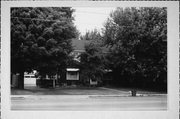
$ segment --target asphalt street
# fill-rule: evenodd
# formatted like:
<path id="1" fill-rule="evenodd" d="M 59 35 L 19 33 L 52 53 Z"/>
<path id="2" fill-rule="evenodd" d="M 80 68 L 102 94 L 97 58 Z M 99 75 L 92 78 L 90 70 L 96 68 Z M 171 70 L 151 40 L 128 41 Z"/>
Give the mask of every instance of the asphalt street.
<path id="1" fill-rule="evenodd" d="M 126 110 L 130 111 L 143 110 L 167 110 L 167 94 L 163 94 L 155 92 L 138 91 L 136 97 L 132 97 L 130 92 L 129 90 L 115 89 L 107 88 L 103 87 L 97 88 L 68 88 L 50 89 L 32 88 L 29 87 L 24 90 L 12 90 L 11 103 L 11 109 L 14 110 L 47 110 L 68 111 L 100 111 L 113 110 L 122 111 Z"/>
<path id="2" fill-rule="evenodd" d="M 49 110 L 70 111 L 98 111 L 115 110 L 119 111 L 130 110 L 134 111 L 139 110 L 166 110 L 167 108 L 167 97 L 165 96 L 143 96 L 133 97 L 127 96 L 107 95 L 109 96 L 101 95 L 59 95 L 61 96 L 55 95 L 46 95 L 36 96 L 28 95 L 26 96 L 15 96 L 11 97 L 12 101 L 10 102 L 12 103 L 11 108 L 13 110 Z"/>

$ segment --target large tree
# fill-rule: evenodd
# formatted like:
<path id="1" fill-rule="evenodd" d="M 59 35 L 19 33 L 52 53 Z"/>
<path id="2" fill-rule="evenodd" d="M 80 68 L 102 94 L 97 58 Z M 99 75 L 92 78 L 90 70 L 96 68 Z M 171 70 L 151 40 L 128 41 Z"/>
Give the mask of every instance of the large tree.
<path id="1" fill-rule="evenodd" d="M 24 7 L 20 8 L 11 8 L 11 73 L 19 73 L 20 75 L 19 88 L 24 88 L 24 72 L 26 71 L 30 72 L 35 69 L 42 75 L 53 75 L 56 73 L 66 65 L 69 53 L 72 51 L 71 39 L 77 37 L 77 32 L 76 28 L 73 23 L 73 16 L 72 18 L 73 9 L 68 7 L 61 7 L 57 8 L 57 7 L 51 8 L 53 7 L 43 8 Z"/>
<path id="2" fill-rule="evenodd" d="M 145 7 L 147 8 L 137 8 L 131 7 L 133 8 L 118 8 L 110 14 L 110 17 L 105 24 L 104 35 L 105 42 L 104 43 L 110 50 L 109 56 L 109 65 L 113 70 L 115 79 L 120 80 L 120 76 L 125 76 L 130 82 L 134 82 L 134 84 L 142 83 L 146 84 L 149 82 L 155 82 L 162 85 L 166 88 L 167 76 L 167 12 L 166 8 L 151 7 L 151 8 Z"/>
<path id="3" fill-rule="evenodd" d="M 90 80 L 90 79 L 98 81 L 101 81 L 104 71 L 105 67 L 104 62 L 104 54 L 102 48 L 102 40 L 103 40 L 101 35 L 100 34 L 97 30 L 92 30 L 94 31 L 89 31 L 83 36 L 81 36 L 81 39 L 86 40 L 88 40 L 88 42 L 85 46 L 85 52 L 80 55 L 81 60 L 80 64 L 81 72 L 81 77 L 85 82 Z"/>

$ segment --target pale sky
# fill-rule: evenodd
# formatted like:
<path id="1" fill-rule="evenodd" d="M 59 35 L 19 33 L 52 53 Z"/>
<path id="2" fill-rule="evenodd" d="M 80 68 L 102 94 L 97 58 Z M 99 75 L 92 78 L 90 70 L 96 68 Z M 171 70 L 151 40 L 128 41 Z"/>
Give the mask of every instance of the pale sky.
<path id="1" fill-rule="evenodd" d="M 86 31 L 90 30 L 90 31 L 95 29 L 96 28 L 97 30 L 101 30 L 102 27 L 103 29 L 103 25 L 106 20 L 109 16 L 110 12 L 116 9 L 115 8 L 107 7 L 78 7 L 74 8 L 76 7 L 72 8 L 75 9 L 74 16 L 75 19 L 74 22 L 81 34 L 83 35 L 87 32 Z"/>

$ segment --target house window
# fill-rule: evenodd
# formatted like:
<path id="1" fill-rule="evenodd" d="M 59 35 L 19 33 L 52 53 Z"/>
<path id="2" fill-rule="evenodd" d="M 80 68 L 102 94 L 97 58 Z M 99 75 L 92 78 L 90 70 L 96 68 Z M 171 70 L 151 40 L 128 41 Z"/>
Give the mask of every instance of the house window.
<path id="1" fill-rule="evenodd" d="M 66 80 L 79 80 L 79 69 L 77 68 L 67 68 L 66 71 L 67 69 L 66 76 Z"/>

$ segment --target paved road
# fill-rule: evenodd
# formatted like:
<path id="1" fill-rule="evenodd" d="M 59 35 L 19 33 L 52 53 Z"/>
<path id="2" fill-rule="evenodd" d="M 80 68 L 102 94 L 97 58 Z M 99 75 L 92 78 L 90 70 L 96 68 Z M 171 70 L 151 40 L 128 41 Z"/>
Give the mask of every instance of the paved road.
<path id="1" fill-rule="evenodd" d="M 27 95 L 25 96 L 17 95 L 11 97 L 12 101 L 11 109 L 14 110 L 50 110 L 71 111 L 97 111 L 116 110 L 118 111 L 123 110 L 121 111 L 128 110 L 166 110 L 167 108 L 167 97 L 166 95 L 156 96 L 144 96 L 132 97 L 128 96 L 108 95 Z"/>

